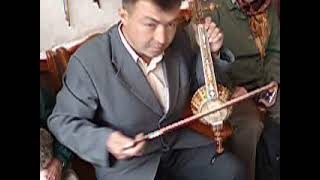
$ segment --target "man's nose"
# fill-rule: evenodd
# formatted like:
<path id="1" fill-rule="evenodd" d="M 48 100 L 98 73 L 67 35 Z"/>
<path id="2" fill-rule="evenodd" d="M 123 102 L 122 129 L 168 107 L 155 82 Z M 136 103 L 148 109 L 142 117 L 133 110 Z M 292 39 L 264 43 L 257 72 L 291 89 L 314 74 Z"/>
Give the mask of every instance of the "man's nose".
<path id="1" fill-rule="evenodd" d="M 160 44 L 165 44 L 166 40 L 166 31 L 165 27 L 161 26 L 158 26 L 155 32 L 154 38 L 156 41 L 157 42 Z"/>

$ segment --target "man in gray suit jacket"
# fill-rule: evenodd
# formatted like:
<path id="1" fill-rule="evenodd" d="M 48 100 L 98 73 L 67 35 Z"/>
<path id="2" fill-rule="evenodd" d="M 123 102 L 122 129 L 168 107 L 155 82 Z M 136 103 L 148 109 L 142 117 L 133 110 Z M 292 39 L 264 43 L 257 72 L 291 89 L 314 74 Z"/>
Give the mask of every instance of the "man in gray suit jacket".
<path id="1" fill-rule="evenodd" d="M 56 105 L 48 121 L 48 126 L 57 139 L 83 159 L 91 163 L 95 168 L 98 180 L 146 180 L 159 179 L 164 174 L 173 179 L 185 179 L 189 180 L 210 179 L 242 180 L 246 179 L 243 167 L 230 153 L 226 152 L 216 160 L 214 164 L 210 164 L 210 159 L 215 155 L 215 145 L 211 140 L 188 129 L 182 129 L 151 141 L 133 144 L 134 139 L 145 133 L 150 132 L 179 120 L 183 112 L 189 104 L 191 95 L 197 87 L 196 72 L 202 66 L 195 67 L 196 61 L 200 61 L 196 53 L 192 51 L 188 37 L 182 28 L 177 28 L 177 20 L 180 10 L 180 0 L 123 0 L 123 8 L 119 10 L 120 22 L 109 29 L 106 33 L 91 40 L 77 50 L 70 60 L 63 79 L 63 86 L 57 96 Z M 230 61 L 232 56 L 222 49 L 223 35 L 213 22 L 207 22 L 206 26 L 211 44 L 211 48 L 217 70 L 222 70 L 227 67 L 227 62 L 219 58 L 227 57 Z M 126 145 L 131 148 L 125 149 Z"/>

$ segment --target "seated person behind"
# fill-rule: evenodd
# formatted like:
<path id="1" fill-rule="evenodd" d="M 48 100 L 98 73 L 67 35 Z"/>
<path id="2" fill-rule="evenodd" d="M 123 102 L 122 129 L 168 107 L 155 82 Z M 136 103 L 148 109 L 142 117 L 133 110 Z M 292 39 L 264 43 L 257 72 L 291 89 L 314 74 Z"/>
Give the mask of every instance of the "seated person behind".
<path id="1" fill-rule="evenodd" d="M 260 121 L 260 116 L 256 113 L 257 109 L 256 103 L 251 100 L 238 104 L 234 109 L 233 113 L 229 120 L 232 125 L 234 130 L 231 139 L 231 149 L 239 158 L 245 162 L 249 170 L 250 179 L 254 179 L 256 166 L 256 148 L 261 134 L 269 131 L 270 124 L 280 129 L 280 24 L 275 9 L 269 0 L 201 0 L 204 6 L 212 2 L 218 5 L 218 9 L 207 14 L 223 31 L 224 37 L 223 46 L 231 50 L 235 57 L 235 60 L 225 72 L 227 74 L 226 78 L 231 86 L 233 93 L 232 98 L 237 97 L 273 81 L 277 82 L 279 86 L 269 91 L 275 97 L 268 102 L 262 98 L 257 98 L 257 101 L 266 107 L 266 113 L 264 122 Z M 276 141 L 279 148 L 280 146 L 280 136 L 272 135 L 275 139 L 271 141 L 274 146 Z M 198 81 L 204 83 L 204 79 Z M 274 156 L 273 159 L 278 159 Z M 261 170 L 266 172 L 268 170 Z"/>
<path id="2" fill-rule="evenodd" d="M 62 179 L 67 180 L 78 180 L 77 176 L 76 176 L 75 172 L 69 169 L 70 160 L 73 153 L 51 136 L 47 129 L 47 117 L 51 114 L 54 104 L 54 99 L 52 95 L 44 88 L 40 88 L 40 180 L 58 180 Z"/>

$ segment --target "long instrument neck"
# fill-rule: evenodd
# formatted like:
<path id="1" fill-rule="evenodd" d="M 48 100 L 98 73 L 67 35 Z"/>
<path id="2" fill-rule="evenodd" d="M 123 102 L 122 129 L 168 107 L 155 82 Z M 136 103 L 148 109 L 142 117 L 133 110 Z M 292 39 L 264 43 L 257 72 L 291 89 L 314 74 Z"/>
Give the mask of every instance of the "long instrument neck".
<path id="1" fill-rule="evenodd" d="M 210 46 L 208 40 L 207 33 L 205 29 L 204 25 L 199 25 L 198 28 L 198 37 L 201 54 L 203 69 L 205 82 L 207 97 L 208 100 L 214 100 L 218 98 L 218 90 L 216 80 L 211 52 Z"/>
<path id="2" fill-rule="evenodd" d="M 204 26 L 204 14 L 203 12 L 204 10 L 201 4 L 198 0 L 194 0 L 191 6 L 194 17 L 193 23 L 198 26 L 197 27 L 197 31 L 196 31 L 198 38 L 202 61 L 205 83 L 207 98 L 209 100 L 214 100 L 218 98 L 218 91 L 215 74 L 214 69 L 213 62 L 211 54 L 211 50 L 208 39 L 207 34 L 207 32 Z"/>

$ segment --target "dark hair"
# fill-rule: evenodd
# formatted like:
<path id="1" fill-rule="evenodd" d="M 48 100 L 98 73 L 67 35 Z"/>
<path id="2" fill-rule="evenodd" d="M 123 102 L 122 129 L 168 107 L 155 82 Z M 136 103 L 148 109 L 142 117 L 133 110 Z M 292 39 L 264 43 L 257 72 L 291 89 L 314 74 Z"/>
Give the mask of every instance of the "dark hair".
<path id="1" fill-rule="evenodd" d="M 147 0 L 152 2 L 163 10 L 169 10 L 175 7 L 180 7 L 182 0 Z M 123 8 L 128 9 L 131 5 L 135 4 L 135 3 L 140 0 L 122 0 L 122 4 Z"/>

